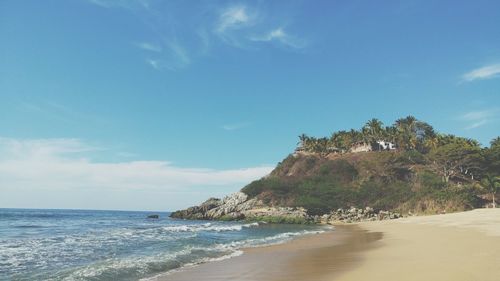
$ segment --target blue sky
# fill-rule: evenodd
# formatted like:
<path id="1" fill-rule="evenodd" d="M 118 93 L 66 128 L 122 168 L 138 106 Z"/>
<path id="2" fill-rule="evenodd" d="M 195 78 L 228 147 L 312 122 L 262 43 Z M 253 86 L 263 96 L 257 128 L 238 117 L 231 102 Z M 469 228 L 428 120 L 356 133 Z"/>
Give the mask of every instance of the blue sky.
<path id="1" fill-rule="evenodd" d="M 0 4 L 0 188 L 0 207 L 130 209 L 171 210 L 196 203 L 210 196 L 222 196 L 269 172 L 272 167 L 294 149 L 299 133 L 325 137 L 335 130 L 359 127 L 368 119 L 376 117 L 389 124 L 397 118 L 411 114 L 432 124 L 439 131 L 475 138 L 485 145 L 500 133 L 500 3 L 496 1 L 179 1 L 128 0 L 17 1 L 3 0 Z"/>

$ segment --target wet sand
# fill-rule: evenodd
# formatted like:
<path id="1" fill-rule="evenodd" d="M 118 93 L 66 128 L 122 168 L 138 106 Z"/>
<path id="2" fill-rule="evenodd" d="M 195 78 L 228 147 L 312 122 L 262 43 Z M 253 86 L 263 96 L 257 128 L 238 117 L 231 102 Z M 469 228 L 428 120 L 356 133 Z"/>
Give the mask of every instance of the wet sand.
<path id="1" fill-rule="evenodd" d="M 382 238 L 381 232 L 369 232 L 354 225 L 338 226 L 335 230 L 320 234 L 304 236 L 287 243 L 263 247 L 244 249 L 244 255 L 222 261 L 212 262 L 189 268 L 158 278 L 159 281 L 193 281 L 197 280 L 212 281 L 235 281 L 253 281 L 330 280 L 335 276 L 354 267 L 361 262 L 361 252 L 375 246 L 374 242 Z"/>

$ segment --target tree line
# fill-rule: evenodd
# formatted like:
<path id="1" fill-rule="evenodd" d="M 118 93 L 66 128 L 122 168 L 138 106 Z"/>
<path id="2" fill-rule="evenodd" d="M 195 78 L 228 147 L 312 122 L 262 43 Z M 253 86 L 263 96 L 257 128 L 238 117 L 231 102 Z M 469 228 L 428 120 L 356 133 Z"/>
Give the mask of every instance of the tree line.
<path id="1" fill-rule="evenodd" d="M 489 191 L 493 198 L 493 205 L 495 204 L 494 197 L 496 192 L 500 190 L 500 136 L 491 141 L 489 147 L 482 147 L 477 140 L 457 136 L 450 134 L 437 133 L 430 124 L 419 120 L 412 116 L 408 116 L 396 120 L 393 125 L 386 126 L 379 120 L 374 118 L 366 122 L 360 130 L 352 129 L 348 131 L 343 130 L 335 132 L 329 137 L 315 138 L 303 134 L 299 136 L 299 149 L 306 152 L 319 154 L 323 156 L 333 153 L 348 153 L 356 145 L 369 145 L 376 150 L 382 150 L 379 141 L 390 142 L 394 144 L 397 152 L 405 152 L 416 160 L 432 167 L 435 172 L 442 177 L 443 182 L 463 182 L 476 183 Z"/>

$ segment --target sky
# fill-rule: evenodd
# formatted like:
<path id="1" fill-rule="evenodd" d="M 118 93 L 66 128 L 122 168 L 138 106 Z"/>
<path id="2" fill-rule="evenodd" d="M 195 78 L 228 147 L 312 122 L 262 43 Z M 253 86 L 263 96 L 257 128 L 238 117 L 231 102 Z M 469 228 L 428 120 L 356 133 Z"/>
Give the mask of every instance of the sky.
<path id="1" fill-rule="evenodd" d="M 144 210 L 174 210 L 199 203 L 210 196 L 220 197 L 238 190 L 246 184 L 267 174 L 296 147 L 298 135 L 329 136 L 333 131 L 361 127 L 369 118 L 378 118 L 389 126 L 397 118 L 412 115 L 433 125 L 438 131 L 478 139 L 484 146 L 500 133 L 500 1 L 198 1 L 112 0 L 0 0 L 0 208 L 54 208 Z"/>

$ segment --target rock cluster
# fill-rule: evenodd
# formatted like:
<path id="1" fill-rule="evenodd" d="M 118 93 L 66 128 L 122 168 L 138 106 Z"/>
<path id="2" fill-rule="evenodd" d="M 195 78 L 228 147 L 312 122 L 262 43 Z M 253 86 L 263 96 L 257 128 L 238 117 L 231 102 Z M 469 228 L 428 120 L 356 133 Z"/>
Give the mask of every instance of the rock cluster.
<path id="1" fill-rule="evenodd" d="M 322 216 L 315 216 L 314 221 L 318 223 L 329 224 L 338 223 L 340 222 L 345 223 L 349 223 L 365 221 L 369 221 L 384 220 L 401 218 L 402 217 L 400 213 L 388 211 L 381 210 L 377 212 L 371 207 L 359 208 L 352 207 L 348 209 L 340 209 L 331 212 Z"/>
<path id="2" fill-rule="evenodd" d="M 247 210 L 242 213 L 248 219 L 256 219 L 266 217 L 270 217 L 287 219 L 290 221 L 301 221 L 305 222 L 310 221 L 310 217 L 307 213 L 307 210 L 301 207 L 265 207 L 261 208 L 256 208 Z"/>
<path id="3" fill-rule="evenodd" d="M 249 199 L 247 195 L 241 192 L 237 192 L 227 196 L 221 200 L 222 199 L 211 198 L 200 205 L 188 208 L 188 209 L 177 211 L 171 214 L 171 217 L 175 218 L 190 219 L 213 220 L 231 220 L 254 219 L 274 217 L 275 218 L 290 219 L 290 221 L 294 221 L 301 220 L 305 221 L 309 220 L 306 209 L 302 208 L 280 207 L 274 207 L 266 206 L 262 201 L 255 198 Z"/>
<path id="4" fill-rule="evenodd" d="M 278 222 L 301 223 L 308 222 L 328 224 L 340 223 L 350 223 L 364 221 L 371 221 L 401 218 L 400 213 L 381 210 L 376 212 L 373 208 L 368 207 L 364 208 L 358 208 L 352 207 L 348 209 L 338 209 L 322 216 L 309 216 L 306 209 L 299 207 L 275 207 L 265 205 L 262 201 L 255 198 L 249 199 L 245 193 L 238 192 L 227 196 L 222 199 L 211 198 L 199 205 L 183 210 L 177 211 L 171 214 L 172 218 L 207 220 L 268 220 L 274 222 Z"/>

